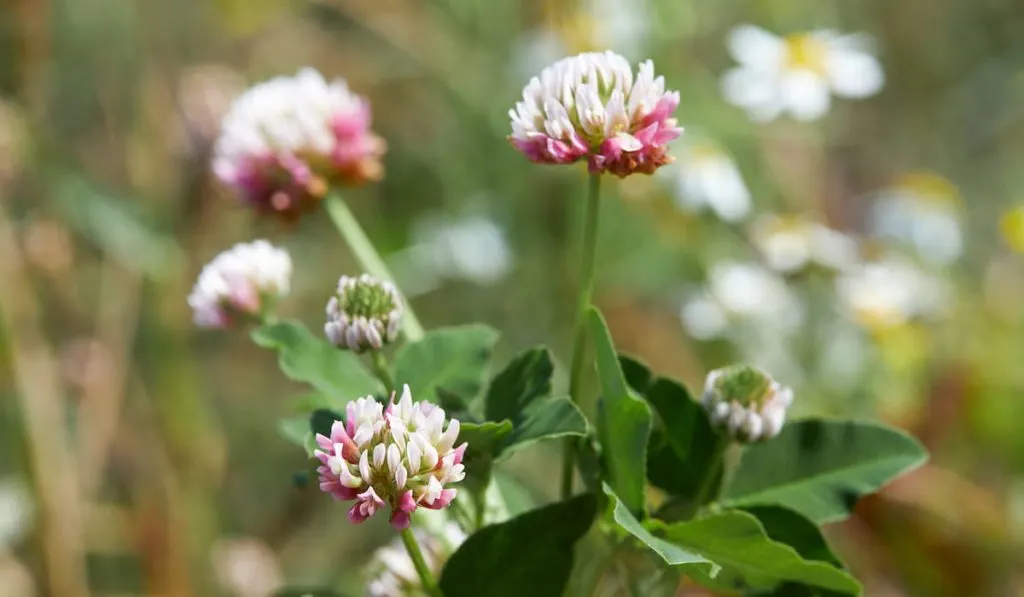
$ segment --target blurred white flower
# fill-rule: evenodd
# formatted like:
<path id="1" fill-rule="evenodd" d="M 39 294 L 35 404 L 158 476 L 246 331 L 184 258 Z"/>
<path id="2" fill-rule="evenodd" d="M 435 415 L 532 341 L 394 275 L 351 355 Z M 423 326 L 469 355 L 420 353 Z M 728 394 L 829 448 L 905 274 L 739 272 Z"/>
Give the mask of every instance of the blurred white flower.
<path id="1" fill-rule="evenodd" d="M 219 539 L 213 546 L 211 555 L 214 570 L 221 585 L 233 595 L 240 597 L 271 597 L 284 585 L 284 578 L 274 552 L 263 542 L 256 538 Z"/>
<path id="2" fill-rule="evenodd" d="M 674 182 L 674 195 L 677 206 L 689 212 L 708 208 L 723 220 L 731 222 L 743 219 L 749 214 L 751 207 L 751 195 L 732 157 L 715 144 L 706 140 L 683 142 L 674 153 L 677 158 L 677 167 L 662 170 L 668 178 Z"/>
<path id="3" fill-rule="evenodd" d="M 708 414 L 712 425 L 733 440 L 742 443 L 755 443 L 773 438 L 781 432 L 787 412 L 793 401 L 793 391 L 777 382 L 764 370 L 746 365 L 736 365 L 712 371 L 707 375 L 701 403 Z"/>
<path id="4" fill-rule="evenodd" d="M 684 302 L 680 311 L 680 317 L 689 335 L 697 339 L 706 340 L 723 336 L 733 321 L 746 321 L 770 326 L 782 331 L 790 331 L 802 324 L 804 312 L 801 302 L 790 290 L 782 279 L 770 271 L 755 264 L 735 262 L 720 262 L 710 269 L 707 286 Z"/>
<path id="5" fill-rule="evenodd" d="M 324 327 L 326 336 L 336 346 L 358 353 L 371 349 L 376 350 L 397 338 L 404 310 L 397 288 L 390 282 L 378 280 L 366 274 L 357 277 L 342 276 L 339 280 L 336 293 L 329 300 L 326 307 L 327 320 Z"/>
<path id="6" fill-rule="evenodd" d="M 892 257 L 876 262 L 865 263 L 836 280 L 837 296 L 844 311 L 857 322 L 869 328 L 883 328 L 901 325 L 916 318 L 938 316 L 951 306 L 953 298 L 952 286 L 943 278 L 927 273 L 910 261 L 902 258 Z"/>
<path id="7" fill-rule="evenodd" d="M 757 26 L 741 25 L 731 30 L 726 41 L 730 53 L 739 64 L 722 77 L 722 91 L 727 101 L 746 110 L 751 119 L 761 122 L 770 121 L 786 113 L 799 120 L 814 120 L 824 115 L 830 107 L 830 94 L 847 98 L 864 98 L 876 94 L 883 86 L 884 74 L 879 62 L 871 53 L 872 39 L 864 34 L 843 35 L 831 30 L 818 30 L 779 37 Z"/>
<path id="8" fill-rule="evenodd" d="M 962 254 L 963 244 L 959 195 L 954 185 L 941 176 L 924 172 L 906 174 L 892 187 L 878 194 L 870 215 L 870 228 L 875 235 L 905 243 L 915 250 L 923 259 L 935 264 L 948 264 L 954 261 Z"/>
<path id="9" fill-rule="evenodd" d="M 240 243 L 218 255 L 204 267 L 188 299 L 188 303 L 194 311 L 194 322 L 201 327 L 222 328 L 232 326 L 239 317 L 258 317 L 272 307 L 275 300 L 289 293 L 292 264 L 290 256 L 285 250 L 275 247 L 265 240 L 258 240 L 250 243 Z"/>
<path id="10" fill-rule="evenodd" d="M 811 220 L 799 217 L 770 215 L 760 217 L 752 227 L 751 240 L 762 254 L 770 268 L 780 272 L 787 273 L 798 271 L 813 263 L 835 270 L 845 270 L 857 263 L 859 250 L 857 241 L 852 237 Z"/>
<path id="11" fill-rule="evenodd" d="M 504 230 L 493 220 L 483 215 L 469 215 L 452 218 L 441 214 L 436 214 L 417 221 L 412 230 L 412 245 L 402 254 L 394 258 L 394 268 L 407 296 L 415 295 L 433 290 L 445 279 L 462 279 L 481 286 L 493 285 L 506 277 L 514 265 L 514 255 L 507 241 Z"/>
<path id="12" fill-rule="evenodd" d="M 35 503 L 24 480 L 15 476 L 9 476 L 0 480 L 0 553 L 8 550 L 23 537 L 32 527 L 35 514 Z"/>
<path id="13" fill-rule="evenodd" d="M 376 551 L 367 569 L 368 574 L 371 578 L 366 587 L 366 597 L 430 597 L 423 589 L 421 580 L 408 553 L 400 539 L 395 539 L 392 543 Z M 428 522 L 436 519 L 424 516 L 417 518 L 417 522 L 423 521 L 428 523 L 415 525 L 413 533 L 421 549 L 428 568 L 434 573 L 435 577 L 439 575 L 445 562 L 466 538 L 465 533 L 456 525 L 449 521 Z"/>

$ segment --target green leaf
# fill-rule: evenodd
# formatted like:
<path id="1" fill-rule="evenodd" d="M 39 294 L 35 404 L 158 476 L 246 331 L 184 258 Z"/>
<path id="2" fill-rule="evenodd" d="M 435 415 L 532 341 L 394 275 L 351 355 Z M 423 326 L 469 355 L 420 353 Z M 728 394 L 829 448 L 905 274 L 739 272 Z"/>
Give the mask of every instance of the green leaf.
<path id="1" fill-rule="evenodd" d="M 506 420 L 501 422 L 467 423 L 461 423 L 457 444 L 467 441 L 468 445 L 463 461 L 466 472 L 466 477 L 463 484 L 472 491 L 481 491 L 489 484 L 494 461 L 506 437 L 512 433 L 512 423 Z"/>
<path id="2" fill-rule="evenodd" d="M 546 348 L 535 348 L 526 351 L 513 359 L 509 363 L 490 383 L 485 399 L 485 415 L 488 420 L 497 421 L 505 419 L 513 420 L 538 397 L 550 395 L 554 368 L 550 353 Z"/>
<path id="3" fill-rule="evenodd" d="M 596 497 L 590 493 L 527 512 L 506 522 L 485 527 L 468 538 L 451 557 L 444 568 L 440 580 L 440 587 L 445 597 L 523 597 L 562 597 L 572 568 L 574 547 L 577 540 L 585 534 L 592 524 L 596 511 Z"/>
<path id="4" fill-rule="evenodd" d="M 687 565 L 686 572 L 699 582 L 718 588 L 728 585 L 735 587 L 770 588 L 786 580 L 850 594 L 861 594 L 861 585 L 846 572 L 828 563 L 804 560 L 792 547 L 772 540 L 757 519 L 751 515 L 741 511 L 727 511 L 695 520 L 664 526 L 659 530 L 664 540 L 698 553 L 723 569 L 717 574 L 708 573 L 707 566 Z"/>
<path id="5" fill-rule="evenodd" d="M 605 483 L 602 488 L 610 501 L 613 520 L 624 530 L 661 557 L 667 563 L 673 566 L 685 564 L 710 563 L 707 559 L 698 554 L 657 537 L 644 528 L 615 494 L 612 488 Z"/>
<path id="6" fill-rule="evenodd" d="M 634 395 L 628 388 L 607 327 L 599 311 L 591 307 L 588 312 L 591 335 L 594 343 L 602 396 L 598 411 L 597 431 L 602 450 L 603 467 L 606 478 L 615 493 L 631 513 L 641 517 L 645 510 L 645 466 L 648 439 L 651 431 L 651 412 L 646 402 Z"/>
<path id="7" fill-rule="evenodd" d="M 342 405 L 355 398 L 383 393 L 384 389 L 379 380 L 366 370 L 358 358 L 350 352 L 338 349 L 327 342 L 317 338 L 301 323 L 294 321 L 284 321 L 262 326 L 252 331 L 252 339 L 257 345 L 277 351 L 280 368 L 289 379 L 310 384 L 323 393 L 340 399 Z"/>
<path id="8" fill-rule="evenodd" d="M 310 427 L 309 417 L 304 416 L 300 417 L 289 417 L 278 420 L 278 430 L 282 437 L 305 450 L 308 456 L 312 457 L 312 451 L 316 446 Z"/>
<path id="9" fill-rule="evenodd" d="M 628 385 L 636 392 L 640 394 L 644 394 L 649 386 L 655 379 L 648 365 L 638 358 L 619 353 L 619 362 L 625 379 Z"/>
<path id="10" fill-rule="evenodd" d="M 804 559 L 827 562 L 839 568 L 845 567 L 829 546 L 817 525 L 798 513 L 790 509 L 776 506 L 752 506 L 741 509 L 757 518 L 771 539 L 792 546 Z"/>
<path id="11" fill-rule="evenodd" d="M 781 505 L 796 511 L 818 524 L 841 520 L 847 517 L 860 497 L 875 491 L 894 478 L 922 464 L 927 458 L 926 450 L 913 438 L 904 432 L 877 423 L 829 421 L 811 419 L 788 423 L 780 435 L 770 441 L 747 448 L 722 502 L 730 506 Z"/>
<path id="12" fill-rule="evenodd" d="M 649 384 L 645 396 L 654 409 L 661 423 L 653 434 L 648 457 L 648 475 L 651 483 L 676 497 L 688 502 L 696 500 L 700 483 L 710 466 L 722 467 L 715 453 L 719 439 L 704 410 L 692 397 L 686 388 L 676 381 L 665 378 L 657 378 Z M 718 470 L 716 482 L 721 483 L 721 474 Z"/>
<path id="13" fill-rule="evenodd" d="M 518 415 L 513 422 L 513 430 L 506 438 L 499 450 L 499 457 L 503 459 L 523 448 L 542 440 L 568 436 L 584 436 L 587 431 L 587 422 L 580 410 L 566 397 L 548 397 L 535 402 Z"/>
<path id="14" fill-rule="evenodd" d="M 478 324 L 431 330 L 419 341 L 405 344 L 396 354 L 394 365 L 394 380 L 397 386 L 408 384 L 413 390 L 416 400 L 437 400 L 437 390 L 441 389 L 469 402 L 481 391 L 494 345 L 499 334 L 490 327 Z"/>

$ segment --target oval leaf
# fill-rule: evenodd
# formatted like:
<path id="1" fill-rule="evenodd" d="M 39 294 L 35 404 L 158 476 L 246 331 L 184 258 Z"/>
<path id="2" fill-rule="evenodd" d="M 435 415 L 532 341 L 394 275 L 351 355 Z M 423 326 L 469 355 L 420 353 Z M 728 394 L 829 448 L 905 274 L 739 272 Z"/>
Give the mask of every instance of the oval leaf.
<path id="1" fill-rule="evenodd" d="M 603 490 L 610 501 L 613 519 L 619 527 L 637 539 L 644 545 L 662 558 L 667 563 L 674 566 L 684 564 L 709 563 L 707 559 L 672 543 L 656 537 L 641 525 L 617 497 L 611 487 L 604 483 Z"/>
<path id="2" fill-rule="evenodd" d="M 502 459 L 506 458 L 520 449 L 542 440 L 568 436 L 584 436 L 587 431 L 587 421 L 581 412 L 568 397 L 547 397 L 535 402 L 517 415 L 513 423 L 513 431 L 505 440 L 499 452 Z"/>
<path id="3" fill-rule="evenodd" d="M 922 464 L 927 458 L 927 452 L 915 439 L 903 432 L 878 423 L 829 421 L 811 419 L 788 423 L 781 434 L 773 440 L 747 448 L 722 502 L 734 506 L 763 505 L 781 505 L 796 511 L 818 524 L 841 520 L 848 517 L 856 501 L 862 496 L 876 491 L 892 479 Z"/>
<path id="4" fill-rule="evenodd" d="M 437 390 L 441 389 L 468 402 L 478 395 L 483 385 L 494 344 L 497 340 L 498 332 L 487 326 L 476 324 L 464 326 L 438 329 L 427 333 L 421 340 L 405 344 L 396 354 L 394 366 L 394 379 L 397 386 L 407 384 L 412 388 L 417 399 L 437 401 Z"/>
<path id="5" fill-rule="evenodd" d="M 846 572 L 828 563 L 804 560 L 792 547 L 772 540 L 758 520 L 750 514 L 738 511 L 727 511 L 703 518 L 662 527 L 660 534 L 664 540 L 699 554 L 722 568 L 716 575 L 708 574 L 706 565 L 686 565 L 686 570 L 697 581 L 718 588 L 730 585 L 735 588 L 769 588 L 785 581 L 792 581 L 849 594 L 861 594 L 861 585 Z"/>
<path id="6" fill-rule="evenodd" d="M 552 379 L 554 368 L 550 353 L 546 348 L 533 348 L 515 357 L 490 383 L 485 402 L 485 415 L 488 420 L 497 421 L 505 419 L 513 420 L 537 399 L 551 394 Z"/>
<path id="7" fill-rule="evenodd" d="M 821 561 L 829 563 L 839 568 L 844 568 L 843 564 L 831 549 L 817 525 L 793 510 L 776 506 L 753 506 L 742 509 L 757 518 L 764 528 L 767 534 L 772 540 L 786 544 L 794 548 L 804 559 Z"/>
<path id="8" fill-rule="evenodd" d="M 485 527 L 473 535 L 454 553 L 445 566 L 440 579 L 440 587 L 445 597 L 519 597 L 526 595 L 533 597 L 562 597 L 572 568 L 574 545 L 590 528 L 596 512 L 596 498 L 590 493 L 528 512 L 506 522 Z"/>
<path id="9" fill-rule="evenodd" d="M 645 510 L 645 466 L 648 440 L 651 430 L 651 412 L 645 401 L 635 396 L 628 388 L 608 329 L 599 311 L 592 307 L 588 311 L 590 330 L 596 353 L 596 359 L 602 394 L 602 399 L 599 405 L 597 422 L 598 438 L 602 448 L 603 467 L 606 478 L 613 491 L 634 516 L 642 516 Z"/>
<path id="10" fill-rule="evenodd" d="M 257 345 L 277 351 L 280 368 L 289 379 L 310 384 L 322 392 L 341 399 L 341 403 L 334 405 L 335 409 L 353 399 L 369 395 L 382 393 L 384 389 L 379 380 L 366 370 L 358 358 L 352 353 L 338 349 L 327 342 L 317 338 L 301 323 L 294 321 L 283 321 L 255 328 L 250 336 Z"/>

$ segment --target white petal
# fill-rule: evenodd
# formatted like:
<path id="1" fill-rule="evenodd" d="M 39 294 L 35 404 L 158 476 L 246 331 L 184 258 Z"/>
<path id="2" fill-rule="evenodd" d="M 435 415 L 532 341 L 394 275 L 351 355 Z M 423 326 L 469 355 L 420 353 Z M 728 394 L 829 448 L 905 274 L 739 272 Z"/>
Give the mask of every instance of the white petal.
<path id="1" fill-rule="evenodd" d="M 726 45 L 732 57 L 742 64 L 764 69 L 776 68 L 781 63 L 784 51 L 784 43 L 781 38 L 759 27 L 751 25 L 741 25 L 732 29 L 728 34 L 726 40 Z"/>
<path id="2" fill-rule="evenodd" d="M 878 60 L 873 56 L 862 52 L 849 50 L 833 50 L 828 53 L 826 60 L 826 69 L 829 81 L 836 96 L 852 98 L 862 98 L 871 96 L 879 92 L 884 83 L 884 73 Z"/>
<path id="3" fill-rule="evenodd" d="M 830 106 L 830 100 L 829 89 L 825 81 L 815 73 L 805 70 L 799 70 L 787 74 L 783 80 L 782 89 L 782 101 L 790 113 L 795 119 L 803 121 L 811 121 L 819 118 L 827 112 Z"/>
<path id="4" fill-rule="evenodd" d="M 722 94 L 729 103 L 741 107 L 750 108 L 768 105 L 777 102 L 779 77 L 776 73 L 765 72 L 743 67 L 738 67 L 729 70 L 723 76 L 720 83 Z"/>
<path id="5" fill-rule="evenodd" d="M 421 463 L 422 451 L 415 441 L 409 441 L 406 448 L 406 456 L 411 474 L 416 475 L 422 467 Z"/>

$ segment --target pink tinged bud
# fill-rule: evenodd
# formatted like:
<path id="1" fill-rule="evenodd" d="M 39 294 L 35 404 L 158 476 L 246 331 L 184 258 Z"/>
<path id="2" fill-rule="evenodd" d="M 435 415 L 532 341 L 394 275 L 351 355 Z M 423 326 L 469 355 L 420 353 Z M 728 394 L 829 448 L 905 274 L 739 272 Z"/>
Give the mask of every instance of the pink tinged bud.
<path id="1" fill-rule="evenodd" d="M 411 490 L 405 492 L 400 496 L 397 507 L 400 511 L 411 513 L 416 509 L 417 503 Z"/>
<path id="2" fill-rule="evenodd" d="M 393 527 L 398 530 L 403 530 L 409 527 L 411 520 L 410 516 L 408 513 L 397 510 L 393 510 L 390 517 L 390 522 Z"/>
<path id="3" fill-rule="evenodd" d="M 364 451 L 361 456 L 359 462 L 359 468 L 360 474 L 364 482 L 368 483 L 372 482 L 371 471 L 369 463 L 368 453 Z"/>
<path id="4" fill-rule="evenodd" d="M 405 488 L 406 483 L 408 478 L 408 474 L 404 466 L 398 465 L 397 469 L 394 474 L 395 484 L 396 489 L 400 490 Z"/>
<path id="5" fill-rule="evenodd" d="M 429 503 L 424 502 L 423 506 L 429 509 L 435 510 L 439 510 L 448 506 L 457 495 L 457 491 L 454 487 L 447 489 L 443 489 L 433 501 Z"/>
<path id="6" fill-rule="evenodd" d="M 325 451 L 333 451 L 334 442 L 329 438 L 318 432 L 315 436 L 315 440 L 320 450 Z"/>
<path id="7" fill-rule="evenodd" d="M 387 462 L 389 471 L 393 473 L 397 472 L 400 469 L 405 470 L 401 463 L 401 455 L 398 446 L 392 443 L 387 449 Z"/>
<path id="8" fill-rule="evenodd" d="M 465 442 L 457 448 L 454 452 L 455 455 L 454 462 L 457 465 L 461 464 L 465 453 L 468 447 L 468 443 Z"/>

